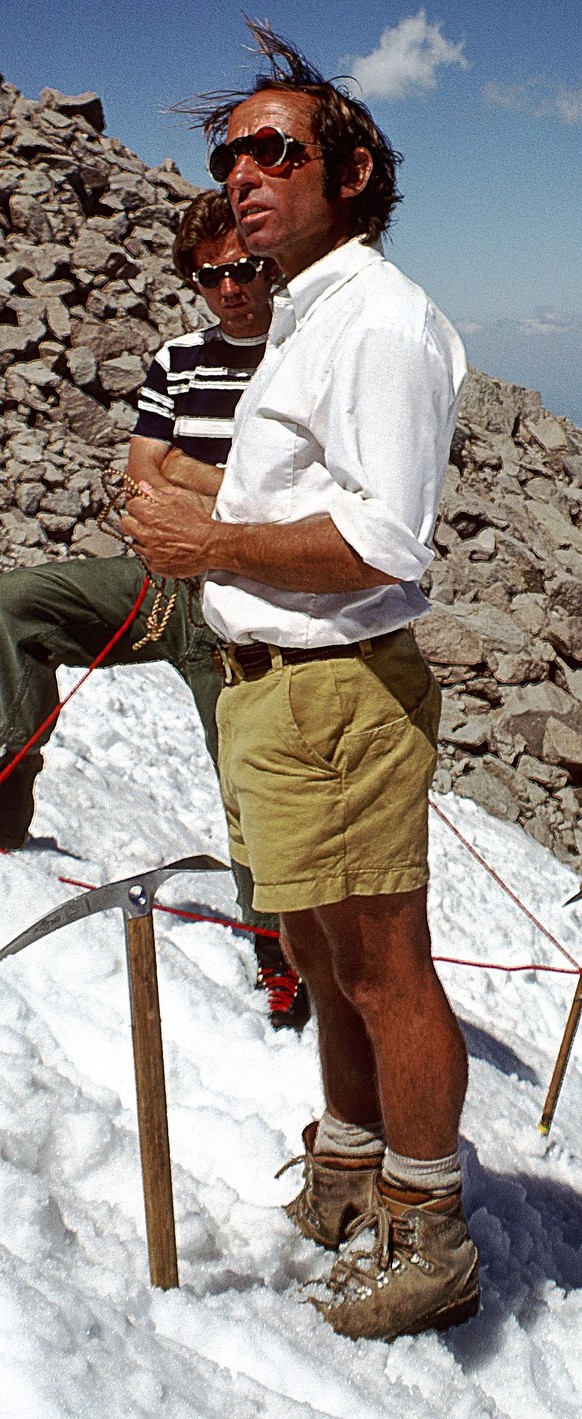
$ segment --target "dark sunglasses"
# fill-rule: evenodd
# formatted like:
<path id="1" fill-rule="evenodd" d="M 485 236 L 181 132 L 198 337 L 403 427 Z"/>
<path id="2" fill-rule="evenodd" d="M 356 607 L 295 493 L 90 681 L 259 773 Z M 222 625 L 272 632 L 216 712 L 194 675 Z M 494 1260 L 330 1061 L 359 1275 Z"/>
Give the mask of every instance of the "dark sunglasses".
<path id="1" fill-rule="evenodd" d="M 219 144 L 210 154 L 208 162 L 208 170 L 215 181 L 219 183 L 224 183 L 234 168 L 239 156 L 243 154 L 250 155 L 259 168 L 266 170 L 278 167 L 304 150 L 307 144 L 287 135 L 276 127 L 264 126 L 252 134 L 242 136 L 231 141 Z"/>
<path id="2" fill-rule="evenodd" d="M 213 289 L 218 288 L 222 281 L 228 276 L 238 284 L 243 285 L 250 284 L 257 276 L 265 264 L 263 259 L 240 258 L 231 262 L 216 265 L 204 264 L 193 272 L 193 279 L 202 287 L 206 289 Z"/>

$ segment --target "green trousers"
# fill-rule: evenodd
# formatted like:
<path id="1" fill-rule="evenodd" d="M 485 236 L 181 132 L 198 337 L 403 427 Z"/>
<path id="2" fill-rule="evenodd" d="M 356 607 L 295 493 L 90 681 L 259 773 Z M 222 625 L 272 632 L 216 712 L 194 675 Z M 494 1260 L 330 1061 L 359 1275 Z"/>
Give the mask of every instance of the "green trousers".
<path id="1" fill-rule="evenodd" d="M 89 666 L 131 611 L 143 583 L 144 569 L 134 556 L 48 563 L 3 574 L 0 578 L 0 769 L 23 746 L 60 701 L 56 673 L 59 666 Z M 209 753 L 216 767 L 218 751 L 215 708 L 223 680 L 212 661 L 213 633 L 203 624 L 193 627 L 188 620 L 186 590 L 181 585 L 176 605 L 161 638 L 134 651 L 133 646 L 146 634 L 146 622 L 155 594 L 151 586 L 132 626 L 107 657 L 106 666 L 166 662 L 174 667 L 191 690 L 203 728 Z M 34 812 L 33 783 L 42 766 L 41 746 L 51 737 L 52 725 L 0 789 L 0 847 L 21 847 Z M 278 917 L 255 912 L 251 906 L 253 885 L 249 870 L 239 864 L 233 864 L 244 923 L 278 930 Z M 193 619 L 202 623 L 201 607 L 195 599 Z"/>

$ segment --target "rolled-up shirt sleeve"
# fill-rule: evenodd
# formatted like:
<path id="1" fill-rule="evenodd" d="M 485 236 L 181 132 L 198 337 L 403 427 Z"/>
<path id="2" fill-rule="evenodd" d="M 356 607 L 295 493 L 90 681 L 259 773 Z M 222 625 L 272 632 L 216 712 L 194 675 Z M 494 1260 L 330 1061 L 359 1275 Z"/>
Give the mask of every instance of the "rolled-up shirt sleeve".
<path id="1" fill-rule="evenodd" d="M 317 413 L 327 426 L 321 433 L 327 469 L 334 483 L 328 512 L 341 535 L 366 563 L 403 581 L 418 581 L 432 560 L 431 541 L 464 374 L 464 361 L 460 357 L 458 373 L 443 356 L 427 322 L 416 338 L 408 332 L 367 327 L 345 332 L 336 345 Z"/>

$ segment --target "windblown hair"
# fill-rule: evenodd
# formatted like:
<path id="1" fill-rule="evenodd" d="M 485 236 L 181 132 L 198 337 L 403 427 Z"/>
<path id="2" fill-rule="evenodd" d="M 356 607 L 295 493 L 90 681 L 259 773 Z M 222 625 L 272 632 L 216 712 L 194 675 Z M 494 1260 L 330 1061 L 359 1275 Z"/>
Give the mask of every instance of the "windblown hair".
<path id="1" fill-rule="evenodd" d="M 199 264 L 195 254 L 197 245 L 202 242 L 215 240 L 235 229 L 235 222 L 231 206 L 224 192 L 215 190 L 205 190 L 200 193 L 187 208 L 181 219 L 173 245 L 173 261 L 177 270 L 187 281 L 191 281 L 195 270 Z"/>
<path id="2" fill-rule="evenodd" d="M 373 157 L 373 168 L 364 191 L 352 199 L 354 229 L 369 245 L 377 241 L 382 231 L 387 230 L 395 207 L 402 200 L 396 186 L 396 170 L 402 159 L 376 125 L 366 105 L 352 97 L 345 85 L 327 80 L 292 44 L 273 32 L 268 22 L 262 25 L 245 17 L 259 53 L 270 61 L 270 74 L 256 74 L 253 86 L 245 91 L 207 93 L 177 105 L 174 110 L 192 116 L 194 127 L 201 127 L 211 145 L 224 139 L 231 114 L 243 102 L 253 94 L 269 90 L 278 90 L 305 93 L 315 100 L 312 124 L 314 141 L 322 148 L 324 171 L 324 193 L 332 201 L 337 195 L 354 148 L 365 147 Z"/>

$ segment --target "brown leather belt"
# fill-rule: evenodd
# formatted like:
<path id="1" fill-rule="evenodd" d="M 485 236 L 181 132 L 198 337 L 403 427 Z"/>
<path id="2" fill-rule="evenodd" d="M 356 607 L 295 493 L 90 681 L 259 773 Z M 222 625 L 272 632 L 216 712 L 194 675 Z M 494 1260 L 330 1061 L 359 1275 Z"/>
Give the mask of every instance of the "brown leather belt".
<path id="1" fill-rule="evenodd" d="M 312 661 L 351 657 L 368 658 L 395 633 L 391 632 L 349 644 L 330 645 L 305 649 L 298 647 L 280 647 L 273 644 L 258 642 L 241 645 L 234 643 L 218 643 L 212 654 L 214 664 L 224 673 L 226 685 L 237 681 L 259 678 L 273 669 L 281 668 L 285 665 Z"/>

